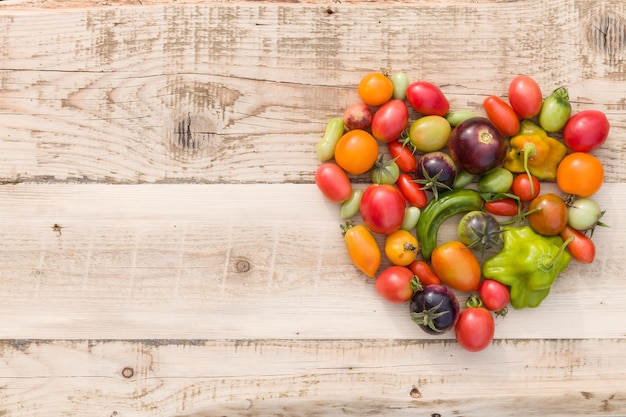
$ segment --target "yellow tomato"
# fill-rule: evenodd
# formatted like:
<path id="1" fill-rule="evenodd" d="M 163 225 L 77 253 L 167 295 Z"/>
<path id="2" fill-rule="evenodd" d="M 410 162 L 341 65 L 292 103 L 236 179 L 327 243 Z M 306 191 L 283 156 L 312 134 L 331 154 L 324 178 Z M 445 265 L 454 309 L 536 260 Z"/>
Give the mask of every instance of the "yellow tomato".
<path id="1" fill-rule="evenodd" d="M 381 263 L 381 252 L 378 243 L 370 231 L 364 225 L 356 225 L 349 221 L 342 228 L 346 247 L 349 255 L 354 265 L 369 277 L 373 279 Z"/>
<path id="2" fill-rule="evenodd" d="M 395 265 L 404 266 L 411 264 L 416 258 L 418 249 L 418 240 L 408 231 L 401 229 L 388 235 L 385 242 L 385 254 L 389 261 Z"/>

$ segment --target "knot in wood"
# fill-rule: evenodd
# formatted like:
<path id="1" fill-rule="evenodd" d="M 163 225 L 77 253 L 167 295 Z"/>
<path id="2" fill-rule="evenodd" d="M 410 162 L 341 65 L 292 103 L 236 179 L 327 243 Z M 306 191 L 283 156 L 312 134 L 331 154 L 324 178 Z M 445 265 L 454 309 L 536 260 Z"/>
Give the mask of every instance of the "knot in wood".
<path id="1" fill-rule="evenodd" d="M 235 266 L 236 264 L 236 270 L 241 273 L 244 273 L 249 271 L 251 267 L 249 262 L 246 260 L 240 259 L 242 260 L 237 260 Z"/>
<path id="2" fill-rule="evenodd" d="M 122 371 L 122 375 L 123 377 L 128 379 L 132 377 L 134 375 L 134 371 L 133 368 L 129 367 L 125 367 Z"/>
<path id="3" fill-rule="evenodd" d="M 623 54 L 626 49 L 626 21 L 623 16 L 609 11 L 603 11 L 590 19 L 588 30 L 588 39 L 590 43 L 595 49 L 611 56 Z"/>
<path id="4" fill-rule="evenodd" d="M 423 396 L 417 387 L 413 387 L 410 392 L 410 396 L 413 398 L 420 398 Z"/>

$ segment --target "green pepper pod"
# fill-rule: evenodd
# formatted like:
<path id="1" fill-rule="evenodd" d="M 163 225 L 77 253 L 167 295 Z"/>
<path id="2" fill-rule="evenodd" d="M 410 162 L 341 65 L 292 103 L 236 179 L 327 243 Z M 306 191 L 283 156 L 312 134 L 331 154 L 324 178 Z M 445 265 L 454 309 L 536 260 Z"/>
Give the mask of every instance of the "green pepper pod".
<path id="1" fill-rule="evenodd" d="M 424 209 L 419 218 L 416 229 L 416 236 L 421 248 L 421 253 L 424 260 L 429 260 L 433 251 L 437 245 L 437 237 L 438 231 L 442 223 L 447 219 L 459 213 L 482 209 L 484 201 L 479 192 L 475 190 L 460 188 L 447 191 L 439 195 L 438 199 L 432 199 Z"/>

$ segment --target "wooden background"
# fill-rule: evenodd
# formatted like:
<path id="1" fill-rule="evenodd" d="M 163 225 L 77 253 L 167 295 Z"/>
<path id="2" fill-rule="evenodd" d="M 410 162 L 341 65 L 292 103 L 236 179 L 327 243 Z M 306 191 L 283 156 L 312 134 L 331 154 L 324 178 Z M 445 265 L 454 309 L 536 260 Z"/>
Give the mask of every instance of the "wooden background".
<path id="1" fill-rule="evenodd" d="M 426 2 L 327 1 L 285 2 L 116 1 L 4 0 L 0 10 L 0 416 L 202 417 L 207 416 L 626 416 L 626 286 L 623 206 L 626 202 L 626 4 L 621 0 L 436 1 Z M 409 320 L 406 305 L 389 305 L 377 297 L 372 281 L 357 272 L 346 255 L 339 229 L 338 207 L 325 201 L 312 181 L 318 163 L 314 150 L 327 121 L 357 99 L 355 85 L 366 72 L 388 69 L 407 72 L 412 80 L 425 79 L 441 86 L 454 108 L 480 109 L 484 96 L 503 93 L 515 74 L 531 74 L 546 92 L 565 84 L 575 108 L 604 110 L 612 125 L 609 141 L 595 153 L 606 165 L 606 183 L 595 198 L 607 212 L 604 220 L 612 227 L 596 231 L 597 259 L 592 265 L 571 264 L 539 309 L 516 311 L 497 321 L 494 345 L 479 353 L 464 352 L 449 335 L 428 337 Z M 450 223 L 442 231 L 442 239 L 454 235 Z"/>

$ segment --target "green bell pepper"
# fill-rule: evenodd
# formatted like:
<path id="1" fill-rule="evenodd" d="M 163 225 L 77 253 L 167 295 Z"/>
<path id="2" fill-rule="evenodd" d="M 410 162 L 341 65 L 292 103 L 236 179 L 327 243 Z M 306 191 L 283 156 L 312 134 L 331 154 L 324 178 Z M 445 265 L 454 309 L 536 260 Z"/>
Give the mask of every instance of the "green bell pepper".
<path id="1" fill-rule="evenodd" d="M 527 307 L 537 307 L 547 296 L 556 277 L 567 268 L 572 257 L 565 249 L 571 240 L 564 241 L 558 236 L 545 236 L 535 233 L 530 226 L 506 226 L 502 235 L 504 242 L 502 250 L 484 262 L 482 269 L 483 276 L 500 282 L 510 287 L 511 305 L 516 309 Z"/>

